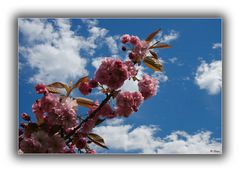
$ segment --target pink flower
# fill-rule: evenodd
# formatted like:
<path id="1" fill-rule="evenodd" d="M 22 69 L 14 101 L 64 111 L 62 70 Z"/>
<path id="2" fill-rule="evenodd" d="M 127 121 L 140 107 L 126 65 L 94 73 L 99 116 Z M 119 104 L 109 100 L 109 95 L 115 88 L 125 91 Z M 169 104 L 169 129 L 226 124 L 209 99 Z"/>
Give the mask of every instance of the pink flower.
<path id="1" fill-rule="evenodd" d="M 46 112 L 48 112 L 55 108 L 60 106 L 59 98 L 58 96 L 51 93 L 49 93 L 45 95 L 44 96 L 41 100 L 41 108 Z"/>
<path id="2" fill-rule="evenodd" d="M 45 85 L 41 84 L 37 84 L 35 87 L 37 94 L 44 94 L 48 93 L 48 91 Z"/>
<path id="3" fill-rule="evenodd" d="M 128 72 L 130 77 L 135 77 L 137 75 L 138 71 L 135 67 L 133 63 L 134 62 L 127 60 L 129 61 L 126 61 L 124 62 L 127 67 Z"/>
<path id="4" fill-rule="evenodd" d="M 95 80 L 93 79 L 89 81 L 89 85 L 90 87 L 95 88 L 98 86 L 98 82 Z"/>
<path id="5" fill-rule="evenodd" d="M 129 54 L 129 58 L 130 58 L 132 62 L 136 63 L 140 63 L 144 58 L 146 56 L 149 45 L 146 41 L 142 40 L 139 39 L 139 37 L 131 35 L 132 36 L 128 35 L 123 35 L 121 39 L 123 43 L 125 43 L 130 42 L 133 46 L 133 47 L 130 53 Z"/>
<path id="6" fill-rule="evenodd" d="M 125 43 L 129 42 L 131 37 L 129 36 L 131 35 L 126 34 L 121 37 L 121 42 L 125 44 Z"/>
<path id="7" fill-rule="evenodd" d="M 65 140 L 61 137 L 59 136 L 61 135 L 53 135 L 49 140 L 48 144 L 49 142 L 48 148 L 48 152 L 53 153 L 63 153 L 65 149 L 64 149 L 66 145 L 65 142 Z"/>
<path id="8" fill-rule="evenodd" d="M 144 74 L 146 75 L 143 75 L 142 81 L 141 79 L 138 84 L 139 90 L 142 94 L 142 96 L 143 96 L 145 100 L 151 97 L 152 96 L 156 95 L 157 89 L 158 89 L 158 85 L 159 83 L 157 79 L 153 78 L 152 78 L 148 75 Z"/>
<path id="9" fill-rule="evenodd" d="M 76 113 L 72 111 L 69 111 L 65 110 L 63 111 L 62 112 L 61 119 L 63 128 L 66 129 L 74 127 L 77 125 L 77 120 Z"/>
<path id="10" fill-rule="evenodd" d="M 43 131 L 39 130 L 41 131 L 39 131 L 32 133 L 31 137 L 37 146 L 38 145 L 39 145 L 39 149 L 38 151 L 42 153 L 46 153 L 48 148 L 49 137 L 47 133 Z"/>
<path id="11" fill-rule="evenodd" d="M 41 146 L 40 143 L 36 142 L 31 138 L 24 138 L 20 143 L 20 148 L 22 152 L 27 153 L 35 153 L 39 152 Z"/>
<path id="12" fill-rule="evenodd" d="M 86 139 L 86 138 L 81 137 L 83 138 L 79 138 L 76 144 L 76 146 L 78 149 L 82 149 L 85 148 L 87 144 Z"/>
<path id="13" fill-rule="evenodd" d="M 139 38 L 140 37 L 135 36 L 131 36 L 130 41 L 133 45 L 135 45 L 141 41 Z"/>
<path id="14" fill-rule="evenodd" d="M 37 100 L 32 106 L 32 111 L 35 115 L 38 123 L 42 123 L 44 120 L 44 114 L 43 116 L 44 112 L 44 111 L 42 107 L 41 106 L 41 100 Z"/>
<path id="15" fill-rule="evenodd" d="M 96 150 L 94 150 L 90 149 L 89 151 L 88 149 L 86 153 L 91 154 L 96 154 Z"/>
<path id="16" fill-rule="evenodd" d="M 128 92 L 121 92 L 117 95 L 116 100 L 116 113 L 118 116 L 122 116 L 127 117 L 134 111 L 136 112 L 143 101 L 144 98 L 142 96 L 140 92 L 132 92 L 134 93 Z"/>
<path id="17" fill-rule="evenodd" d="M 101 84 L 106 85 L 111 89 L 117 89 L 122 86 L 125 80 L 129 78 L 128 73 L 127 67 L 121 60 L 112 58 L 110 58 L 102 61 L 102 63 L 96 72 L 95 80 Z"/>
<path id="18" fill-rule="evenodd" d="M 144 41 L 141 41 L 137 42 L 134 46 L 134 47 L 132 51 L 135 55 L 133 59 L 133 61 L 139 62 L 139 61 L 143 60 L 146 55 L 148 48 L 148 44 Z"/>
<path id="19" fill-rule="evenodd" d="M 107 102 L 96 114 L 97 118 L 100 117 L 112 118 L 115 117 L 115 116 L 111 107 Z M 88 111 L 88 113 L 89 115 L 98 108 L 98 102 L 96 102 L 97 106 L 95 106 Z"/>
<path id="20" fill-rule="evenodd" d="M 82 128 L 82 133 L 86 134 L 90 132 L 94 127 L 96 122 L 96 119 L 89 119 L 87 122 L 83 123 Z"/>
<path id="21" fill-rule="evenodd" d="M 90 92 L 91 94 L 92 88 L 89 84 L 89 82 L 81 82 L 79 85 L 79 91 L 84 95 L 88 95 Z"/>

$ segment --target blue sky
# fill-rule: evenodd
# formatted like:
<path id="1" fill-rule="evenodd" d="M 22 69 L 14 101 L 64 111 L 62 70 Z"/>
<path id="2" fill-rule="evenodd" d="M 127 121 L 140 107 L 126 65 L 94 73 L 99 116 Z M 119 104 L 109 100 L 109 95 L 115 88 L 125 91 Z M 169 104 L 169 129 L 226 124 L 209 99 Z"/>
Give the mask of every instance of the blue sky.
<path id="1" fill-rule="evenodd" d="M 107 151 L 97 147 L 98 152 L 103 153 L 210 153 L 221 153 L 221 92 L 222 82 L 221 77 L 222 73 L 221 58 L 221 19 L 96 19 L 63 19 L 59 20 L 51 19 L 19 19 L 19 114 L 25 112 L 32 115 L 31 106 L 39 96 L 35 94 L 34 85 L 38 82 L 48 83 L 56 81 L 68 82 L 70 80 L 76 81 L 80 77 L 87 74 L 92 77 L 97 66 L 103 57 L 118 57 L 124 60 L 127 54 L 121 51 L 120 35 L 127 34 L 136 35 L 143 39 L 150 33 L 161 27 L 161 32 L 156 38 L 171 45 L 171 49 L 162 49 L 157 52 L 164 65 L 164 73 L 156 74 L 145 66 L 140 70 L 151 75 L 157 75 L 160 82 L 160 87 L 156 96 L 145 101 L 138 111 L 128 118 L 122 118 L 106 122 L 94 131 L 103 135 L 106 142 L 111 149 Z M 93 93 L 89 98 L 102 100 L 103 97 Z M 127 88 L 134 89 L 134 83 L 128 83 Z M 79 112 L 84 113 L 87 109 L 81 108 Z M 114 131 L 117 136 L 113 136 L 109 130 Z M 80 96 L 79 92 L 74 92 L 74 96 Z"/>

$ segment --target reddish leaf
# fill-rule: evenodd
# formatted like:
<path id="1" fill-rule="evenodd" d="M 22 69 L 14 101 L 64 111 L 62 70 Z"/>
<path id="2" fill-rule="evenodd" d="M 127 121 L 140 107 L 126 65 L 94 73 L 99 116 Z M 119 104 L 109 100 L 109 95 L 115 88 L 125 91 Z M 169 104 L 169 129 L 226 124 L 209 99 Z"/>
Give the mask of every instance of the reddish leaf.
<path id="1" fill-rule="evenodd" d="M 149 49 L 158 48 L 171 48 L 171 46 L 170 45 L 161 43 L 162 44 L 159 44 L 149 47 Z"/>
<path id="2" fill-rule="evenodd" d="M 105 145 L 104 140 L 102 137 L 94 133 L 89 133 L 88 136 L 89 139 L 97 145 L 104 148 L 108 149 L 109 148 Z"/>
<path id="3" fill-rule="evenodd" d="M 81 106 L 83 106 L 89 108 L 94 108 L 92 107 L 97 105 L 91 100 L 86 98 L 78 97 L 77 99 L 76 97 L 77 104 Z"/>
<path id="4" fill-rule="evenodd" d="M 89 76 L 86 76 L 81 78 L 74 84 L 73 88 L 79 87 L 77 86 L 82 82 L 87 82 L 89 80 L 88 77 Z"/>
<path id="5" fill-rule="evenodd" d="M 56 89 L 53 87 L 46 86 L 47 90 L 51 93 L 56 94 L 60 94 L 60 92 Z"/>
<path id="6" fill-rule="evenodd" d="M 48 85 L 49 87 L 62 88 L 66 88 L 64 89 L 68 88 L 67 85 L 60 82 L 54 82 L 54 83 Z"/>
<path id="7" fill-rule="evenodd" d="M 159 59 L 158 58 L 157 54 L 153 51 L 149 50 L 149 51 L 155 59 Z"/>
<path id="8" fill-rule="evenodd" d="M 153 70 L 156 71 L 162 71 L 163 69 L 163 67 L 159 60 L 154 58 L 155 57 L 150 56 L 146 56 L 144 59 L 144 62 L 146 65 L 147 66 Z"/>
<path id="9" fill-rule="evenodd" d="M 149 35 L 148 36 L 145 40 L 147 43 L 150 43 L 157 34 L 159 33 L 160 29 L 159 29 L 155 31 Z"/>

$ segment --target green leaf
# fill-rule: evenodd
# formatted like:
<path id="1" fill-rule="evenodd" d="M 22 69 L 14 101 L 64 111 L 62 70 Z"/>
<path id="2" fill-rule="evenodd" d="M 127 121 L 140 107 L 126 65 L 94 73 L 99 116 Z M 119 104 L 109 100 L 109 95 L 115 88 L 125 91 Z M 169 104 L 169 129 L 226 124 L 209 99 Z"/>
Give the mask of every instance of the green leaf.
<path id="1" fill-rule="evenodd" d="M 88 136 L 89 139 L 97 145 L 106 149 L 108 149 L 108 148 L 105 144 L 104 139 L 100 136 L 94 133 L 89 133 Z"/>
<path id="2" fill-rule="evenodd" d="M 154 58 L 153 56 L 146 56 L 144 59 L 144 61 L 145 65 L 152 69 L 152 70 L 157 71 L 162 71 L 163 69 L 163 67 L 159 60 Z"/>
<path id="3" fill-rule="evenodd" d="M 153 32 L 149 35 L 148 36 L 145 40 L 147 43 L 150 43 L 157 34 L 159 33 L 160 29 L 157 30 Z"/>

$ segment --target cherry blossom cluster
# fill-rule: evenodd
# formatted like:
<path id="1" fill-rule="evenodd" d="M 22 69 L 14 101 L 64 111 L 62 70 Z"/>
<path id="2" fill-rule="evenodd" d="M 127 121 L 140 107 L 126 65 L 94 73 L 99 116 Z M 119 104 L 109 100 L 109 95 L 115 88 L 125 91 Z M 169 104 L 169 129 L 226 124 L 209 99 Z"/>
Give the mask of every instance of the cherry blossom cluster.
<path id="1" fill-rule="evenodd" d="M 138 63 L 142 60 L 143 60 L 146 55 L 149 45 L 146 41 L 142 40 L 139 39 L 139 37 L 127 34 L 126 34 L 121 37 L 121 42 L 124 44 L 131 44 L 131 50 L 129 54 L 128 55 L 131 61 L 135 62 L 133 63 Z M 122 49 L 124 51 L 128 50 L 127 49 L 126 46 L 123 46 Z"/>
<path id="2" fill-rule="evenodd" d="M 40 84 L 35 85 L 36 93 L 43 96 L 32 105 L 32 111 L 35 116 L 35 122 L 28 114 L 24 113 L 20 117 L 26 122 L 20 123 L 19 136 L 19 152 L 24 153 L 81 153 L 96 154 L 95 150 L 91 149 L 91 144 L 95 144 L 104 148 L 107 148 L 102 137 L 93 132 L 93 128 L 102 123 L 104 120 L 119 117 L 128 117 L 135 112 L 137 112 L 144 101 L 155 95 L 156 95 L 159 83 L 158 80 L 146 74 L 139 76 L 136 64 L 140 65 L 149 49 L 149 37 L 147 41 L 141 40 L 136 36 L 131 36 L 126 34 L 121 37 L 121 42 L 125 45 L 129 44 L 132 46 L 129 53 L 129 59 L 124 61 L 119 58 L 106 57 L 101 63 L 99 67 L 95 72 L 93 79 L 88 79 L 88 77 L 81 78 L 73 85 L 68 86 L 64 83 L 56 82 L 48 85 Z M 97 99 L 95 101 L 81 97 L 71 97 L 70 92 L 77 87 L 83 97 L 91 93 L 94 88 L 107 96 L 100 104 Z M 127 91 L 121 91 L 121 88 L 124 84 L 126 80 L 132 80 L 138 83 L 138 91 L 133 92 Z M 80 110 L 79 105 L 89 109 L 85 115 L 80 114 Z M 67 94 L 62 94 L 58 89 L 65 89 Z M 126 46 L 123 46 L 121 50 L 126 51 Z"/>

